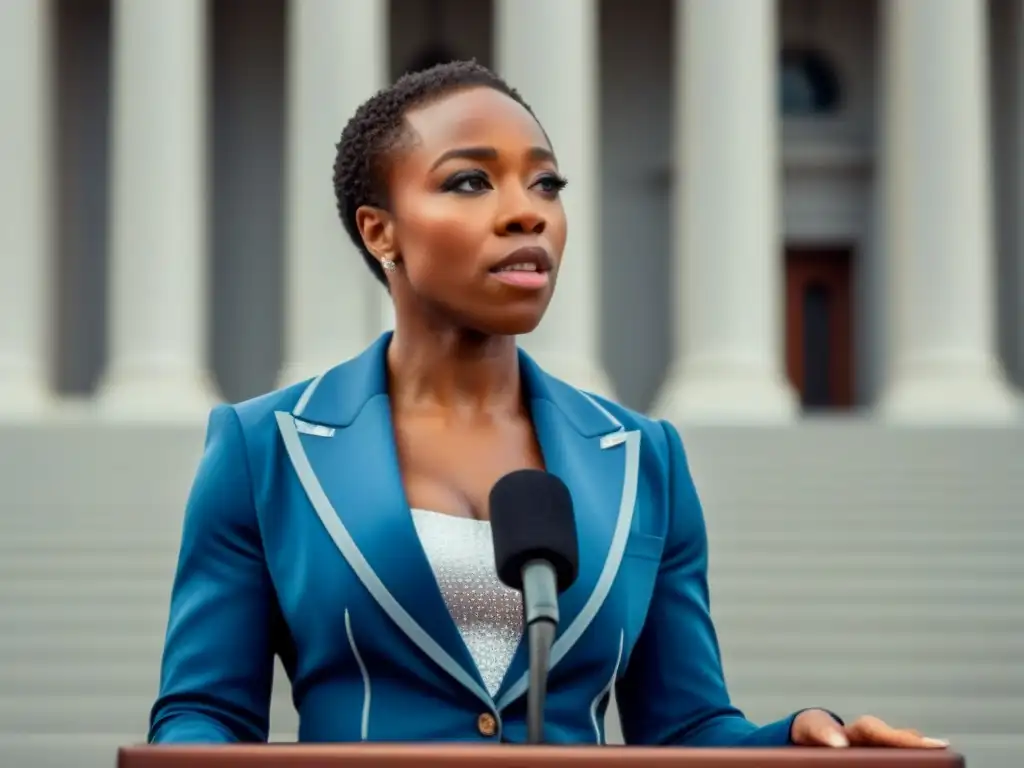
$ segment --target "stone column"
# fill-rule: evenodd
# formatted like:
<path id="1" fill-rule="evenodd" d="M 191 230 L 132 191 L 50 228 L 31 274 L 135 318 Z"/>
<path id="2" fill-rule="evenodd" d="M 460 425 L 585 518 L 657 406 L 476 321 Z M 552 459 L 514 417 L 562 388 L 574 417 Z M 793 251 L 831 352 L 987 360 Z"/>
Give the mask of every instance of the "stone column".
<path id="1" fill-rule="evenodd" d="M 1015 131 L 1016 139 L 1014 212 L 1013 219 L 1016 228 L 1014 240 L 1016 250 L 1016 312 L 1015 316 L 1016 362 L 1016 381 L 1024 389 L 1024 0 L 1016 0 L 1013 19 L 1014 31 L 1009 37 L 1014 43 L 1013 52 L 1015 75 Z"/>
<path id="2" fill-rule="evenodd" d="M 677 3 L 679 24 L 676 48 L 677 106 L 676 198 L 674 204 L 676 263 L 676 355 L 654 409 L 659 416 L 678 422 L 743 423 L 778 423 L 793 419 L 797 411 L 795 394 L 783 370 L 781 260 L 779 188 L 781 183 L 778 142 L 776 3 L 772 0 L 687 0 Z"/>
<path id="3" fill-rule="evenodd" d="M 34 415 L 50 401 L 49 376 L 52 258 L 53 209 L 51 174 L 52 135 L 51 82 L 52 49 L 51 3 L 34 0 L 0 1 L 0 103 L 3 113 L 0 124 L 0 257 L 3 267 L 0 283 L 0 413 L 4 418 Z"/>
<path id="4" fill-rule="evenodd" d="M 344 4 L 334 0 L 292 0 L 289 10 L 286 242 L 285 359 L 280 378 L 283 385 L 316 375 L 363 350 L 385 325 L 390 299 L 348 239 L 338 215 L 331 180 L 337 144 L 346 123 L 358 106 L 387 82 L 387 0 L 365 0 Z"/>
<path id="5" fill-rule="evenodd" d="M 989 134 L 987 6 L 983 0 L 888 0 L 883 4 L 886 68 L 885 145 L 887 260 L 890 265 L 890 308 L 892 349 L 887 380 L 879 406 L 882 415 L 896 421 L 952 422 L 975 421 L 1002 422 L 1020 415 L 1020 406 L 1009 387 L 996 353 L 995 265 Z"/>
<path id="6" fill-rule="evenodd" d="M 610 397 L 613 388 L 600 360 L 600 327 L 604 318 L 629 309 L 625 307 L 610 307 L 601 312 L 599 279 L 601 267 L 599 224 L 598 84 L 599 79 L 597 2 L 587 0 L 495 0 L 496 70 L 514 87 L 521 91 L 552 140 L 561 172 L 571 181 L 563 199 L 570 230 L 556 294 L 541 326 L 522 343 L 550 373 L 586 390 Z M 552 66 L 552 59 L 539 54 L 543 51 L 557 51 L 557 66 Z"/>
<path id="7" fill-rule="evenodd" d="M 110 356 L 100 395 L 106 412 L 133 417 L 156 418 L 203 413 L 217 400 L 207 370 L 206 350 L 207 286 L 206 239 L 207 184 L 205 174 L 206 128 L 206 28 L 208 5 L 202 0 L 116 0 L 113 7 L 112 206 L 109 333 Z"/>

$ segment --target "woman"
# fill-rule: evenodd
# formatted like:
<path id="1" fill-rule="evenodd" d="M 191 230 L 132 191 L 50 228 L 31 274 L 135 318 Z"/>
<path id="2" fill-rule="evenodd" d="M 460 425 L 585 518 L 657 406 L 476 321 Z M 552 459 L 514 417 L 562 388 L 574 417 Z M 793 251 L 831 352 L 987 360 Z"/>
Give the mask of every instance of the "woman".
<path id="1" fill-rule="evenodd" d="M 941 747 L 941 743 L 866 717 L 847 727 L 824 710 L 807 710 L 759 728 L 729 703 L 708 606 L 705 526 L 679 435 L 669 423 L 654 421 L 553 379 L 517 348 L 515 338 L 536 328 L 552 296 L 567 235 L 560 193 L 565 185 L 546 135 L 521 97 L 494 74 L 474 63 L 458 62 L 406 76 L 362 105 L 343 132 L 333 175 L 339 211 L 347 231 L 395 303 L 396 327 L 362 354 L 314 379 L 236 406 L 219 406 L 211 415 L 206 448 L 189 501 L 164 653 L 160 694 L 151 714 L 151 742 L 266 741 L 273 655 L 280 655 L 291 679 L 302 741 L 524 741 L 526 661 L 519 596 L 497 583 L 488 528 L 488 493 L 497 479 L 516 468 L 543 468 L 561 477 L 572 491 L 580 542 L 579 578 L 563 598 L 547 701 L 547 738 L 559 743 L 603 743 L 603 716 L 613 685 L 629 743 L 703 746 L 874 745 Z"/>

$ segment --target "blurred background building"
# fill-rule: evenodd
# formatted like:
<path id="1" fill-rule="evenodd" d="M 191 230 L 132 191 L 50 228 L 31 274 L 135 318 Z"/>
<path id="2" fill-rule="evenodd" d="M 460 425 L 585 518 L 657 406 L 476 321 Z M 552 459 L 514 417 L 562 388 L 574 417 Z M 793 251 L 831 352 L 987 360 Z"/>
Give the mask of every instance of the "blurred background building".
<path id="1" fill-rule="evenodd" d="M 571 185 L 564 196 L 572 230 L 558 296 L 543 326 L 523 342 L 553 373 L 681 425 L 711 530 L 714 607 L 734 698 L 755 720 L 818 704 L 852 717 L 867 712 L 953 740 L 975 766 L 1012 766 L 1024 758 L 1024 298 L 1024 0 L 0 0 L 0 762 L 13 766 L 109 766 L 114 745 L 141 740 L 154 693 L 183 502 L 200 453 L 205 415 L 217 399 L 240 400 L 323 370 L 360 350 L 390 323 L 389 302 L 346 239 L 334 209 L 331 170 L 340 130 L 359 102 L 403 72 L 453 58 L 477 58 L 520 89 L 548 130 Z M 280 740 L 295 737 L 286 681 L 279 678 L 272 729 Z"/>

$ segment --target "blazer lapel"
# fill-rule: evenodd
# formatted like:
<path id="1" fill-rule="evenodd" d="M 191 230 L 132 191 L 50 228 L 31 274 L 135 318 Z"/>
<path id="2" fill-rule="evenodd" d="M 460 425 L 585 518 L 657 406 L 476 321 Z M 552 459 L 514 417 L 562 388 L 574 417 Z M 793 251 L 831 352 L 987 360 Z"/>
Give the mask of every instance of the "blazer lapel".
<path id="1" fill-rule="evenodd" d="M 524 383 L 530 398 L 531 411 L 547 470 L 561 479 L 571 491 L 579 545 L 579 569 L 576 583 L 560 597 L 560 624 L 550 657 L 550 667 L 554 668 L 573 647 L 588 628 L 602 606 L 618 573 L 633 517 L 638 479 L 640 432 L 627 430 L 593 398 L 545 374 L 525 353 L 520 353 L 520 362 Z M 526 643 L 521 642 L 497 697 L 498 710 L 504 709 L 526 691 L 528 683 L 528 654 Z"/>
<path id="2" fill-rule="evenodd" d="M 422 652 L 489 706 L 494 705 L 441 595 L 414 526 L 400 476 L 386 385 L 385 353 L 390 334 L 386 334 L 358 358 L 338 366 L 312 382 L 291 413 L 278 412 L 278 424 L 290 460 L 315 511 L 340 552 L 361 582 L 388 616 Z"/>

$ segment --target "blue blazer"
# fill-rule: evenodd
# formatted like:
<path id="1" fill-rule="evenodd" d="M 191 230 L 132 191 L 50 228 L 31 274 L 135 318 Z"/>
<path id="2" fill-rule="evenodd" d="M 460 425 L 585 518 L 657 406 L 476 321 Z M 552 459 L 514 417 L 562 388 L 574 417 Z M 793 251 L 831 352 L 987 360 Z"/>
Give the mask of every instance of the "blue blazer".
<path id="1" fill-rule="evenodd" d="M 411 520 L 397 462 L 386 383 L 387 333 L 361 354 L 314 379 L 238 405 L 219 405 L 210 416 L 205 451 L 188 501 L 163 657 L 159 696 L 151 712 L 150 742 L 265 742 L 275 654 L 281 658 L 291 682 L 302 742 L 403 741 L 526 741 L 527 649 L 521 643 L 497 695 L 489 695 L 436 584 Z M 579 579 L 560 599 L 561 622 L 551 655 L 546 734 L 553 743 L 603 743 L 603 717 L 613 685 L 617 693 L 624 733 L 628 743 L 699 746 L 785 746 L 794 716 L 759 728 L 730 704 L 709 609 L 705 523 L 677 429 L 578 390 L 548 375 L 520 351 L 521 375 L 547 469 L 565 481 L 573 496 L 580 550 Z M 498 730 L 491 737 L 478 730 L 478 719 L 489 712 Z"/>

